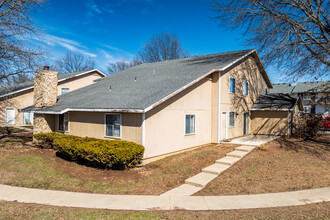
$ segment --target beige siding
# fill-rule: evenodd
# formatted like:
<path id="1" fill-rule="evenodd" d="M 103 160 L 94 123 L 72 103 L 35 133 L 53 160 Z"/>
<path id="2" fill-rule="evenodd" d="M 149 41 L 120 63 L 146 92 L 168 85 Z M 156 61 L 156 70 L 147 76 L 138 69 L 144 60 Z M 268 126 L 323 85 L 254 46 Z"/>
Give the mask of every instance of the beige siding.
<path id="1" fill-rule="evenodd" d="M 145 153 L 145 157 L 151 157 L 178 151 L 199 145 L 210 143 L 212 135 L 211 128 L 212 88 L 212 79 L 204 79 L 192 86 L 146 113 L 145 130 L 145 145 L 146 149 Z M 195 114 L 195 134 L 189 135 L 185 135 L 185 114 Z"/>
<path id="2" fill-rule="evenodd" d="M 85 112 L 69 112 L 69 130 L 67 134 L 79 136 L 84 137 L 88 136 L 89 137 L 112 139 L 105 136 L 105 113 Z M 121 113 L 122 120 L 121 131 L 121 135 L 122 135 L 121 139 L 134 142 L 142 145 L 142 131 L 141 127 L 142 123 L 142 114 L 125 113 Z M 55 123 L 56 132 L 58 130 L 58 116 L 55 116 L 56 125 Z"/>
<path id="3" fill-rule="evenodd" d="M 251 133 L 254 134 L 277 135 L 285 135 L 287 134 L 288 124 L 288 111 L 252 111 L 251 122 L 251 129 L 252 129 Z"/>
<path id="4" fill-rule="evenodd" d="M 227 124 L 228 130 L 228 139 L 235 137 L 242 136 L 243 134 L 243 113 L 249 111 L 255 101 L 264 91 L 264 89 L 268 87 L 255 62 L 252 58 L 247 58 L 244 62 L 228 71 L 221 74 L 221 95 L 220 93 L 221 112 L 226 112 L 228 120 Z M 235 127 L 231 128 L 230 129 L 228 125 L 229 121 L 229 112 L 233 111 L 237 113 L 235 120 Z M 236 82 L 236 93 L 232 95 L 229 91 L 229 82 L 231 77 L 235 78 Z M 246 80 L 249 86 L 249 91 L 248 96 L 243 96 L 243 85 Z M 249 131 L 251 131 L 251 121 L 249 124 L 250 126 Z"/>
<path id="5" fill-rule="evenodd" d="M 14 95 L 9 97 L 6 97 L 0 100 L 0 125 L 4 125 L 5 123 L 5 111 L 6 107 L 14 107 L 15 109 L 15 116 L 16 114 L 15 123 L 17 125 L 23 125 L 23 114 L 20 110 L 32 105 L 33 105 L 33 89 L 31 89 Z M 69 88 L 69 91 L 71 91 L 84 87 L 93 83 L 93 80 L 103 77 L 101 75 L 95 72 L 92 72 L 92 73 L 77 77 L 67 80 L 63 81 L 58 84 L 58 95 L 61 95 L 61 88 Z"/>

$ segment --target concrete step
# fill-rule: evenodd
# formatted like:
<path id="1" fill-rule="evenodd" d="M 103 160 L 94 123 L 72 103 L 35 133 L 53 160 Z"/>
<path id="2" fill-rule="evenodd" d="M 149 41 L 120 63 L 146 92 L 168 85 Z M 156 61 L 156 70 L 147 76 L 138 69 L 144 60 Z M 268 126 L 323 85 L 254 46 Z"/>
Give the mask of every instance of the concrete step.
<path id="1" fill-rule="evenodd" d="M 226 154 L 226 156 L 238 158 L 241 158 L 248 154 L 249 152 L 240 151 L 234 150 L 236 151 L 233 151 L 229 153 Z"/>
<path id="2" fill-rule="evenodd" d="M 202 168 L 202 172 L 217 175 L 221 174 L 221 173 L 230 167 L 230 165 L 220 164 L 216 163 L 214 164 L 209 166 L 203 169 Z"/>
<path id="3" fill-rule="evenodd" d="M 242 145 L 244 146 L 240 146 L 234 149 L 237 151 L 250 152 L 254 149 L 256 148 L 254 146 L 250 146 Z"/>
<path id="4" fill-rule="evenodd" d="M 219 164 L 230 165 L 230 166 L 234 164 L 241 159 L 236 157 L 231 157 L 228 156 L 224 157 L 220 159 L 215 161 L 215 162 Z"/>
<path id="5" fill-rule="evenodd" d="M 217 175 L 206 173 L 201 172 L 201 173 L 198 174 L 186 180 L 185 181 L 186 184 L 189 184 L 198 187 L 204 187 L 211 181 L 217 177 Z"/>
<path id="6" fill-rule="evenodd" d="M 201 187 L 197 187 L 189 184 L 184 184 L 177 187 L 175 188 L 160 195 L 160 196 L 177 195 L 184 196 L 188 196 L 192 195 L 197 192 L 201 190 L 202 189 Z"/>

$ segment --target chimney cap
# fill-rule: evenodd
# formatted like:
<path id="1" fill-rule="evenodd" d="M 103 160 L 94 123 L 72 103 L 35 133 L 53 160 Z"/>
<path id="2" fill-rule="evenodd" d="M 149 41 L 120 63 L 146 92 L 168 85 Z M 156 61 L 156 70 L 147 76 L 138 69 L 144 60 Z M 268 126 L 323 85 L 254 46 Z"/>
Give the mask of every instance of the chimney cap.
<path id="1" fill-rule="evenodd" d="M 51 68 L 48 66 L 43 66 L 43 70 L 49 70 Z"/>

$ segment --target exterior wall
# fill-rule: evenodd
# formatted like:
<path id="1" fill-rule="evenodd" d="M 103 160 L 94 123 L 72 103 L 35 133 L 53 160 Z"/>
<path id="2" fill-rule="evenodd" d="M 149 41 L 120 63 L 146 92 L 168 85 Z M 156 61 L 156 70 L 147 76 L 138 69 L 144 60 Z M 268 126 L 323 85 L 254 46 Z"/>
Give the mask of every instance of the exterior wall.
<path id="1" fill-rule="evenodd" d="M 145 157 L 147 158 L 165 154 L 182 150 L 196 146 L 211 143 L 212 141 L 212 137 L 211 122 L 212 118 L 211 114 L 212 110 L 212 91 L 215 90 L 212 85 L 212 79 L 206 78 L 154 108 L 146 113 L 145 126 Z M 185 135 L 185 114 L 195 114 L 195 134 Z"/>
<path id="2" fill-rule="evenodd" d="M 104 139 L 112 139 L 105 136 L 105 114 L 110 114 L 112 113 L 89 112 L 69 112 L 69 130 L 67 134 L 79 136 L 84 137 L 89 136 L 87 137 L 92 137 Z M 142 145 L 142 127 L 141 129 L 142 121 L 142 114 L 126 113 L 121 113 L 122 120 L 121 131 L 121 139 L 134 142 Z M 58 131 L 58 115 L 55 116 L 55 130 Z"/>
<path id="3" fill-rule="evenodd" d="M 287 134 L 288 124 L 288 111 L 251 111 L 251 133 L 253 134 L 274 135 L 285 135 Z"/>
<path id="4" fill-rule="evenodd" d="M 20 110 L 33 105 L 34 97 L 33 89 L 28 90 L 12 96 L 10 97 L 4 97 L 4 98 L 0 100 L 0 126 L 1 126 L 5 125 L 5 121 L 6 107 L 11 107 L 15 108 L 15 125 L 23 125 L 23 114 Z M 72 91 L 86 86 L 92 84 L 93 80 L 103 77 L 94 71 L 93 73 L 84 75 L 80 77 L 73 78 L 59 83 L 58 86 L 58 95 L 61 95 L 61 88 L 69 88 L 71 92 Z"/>
<path id="5" fill-rule="evenodd" d="M 243 134 L 243 113 L 245 112 L 249 113 L 249 132 L 253 127 L 251 121 L 251 116 L 250 109 L 255 101 L 260 95 L 264 93 L 264 89 L 268 87 L 256 63 L 252 58 L 248 58 L 243 62 L 239 65 L 226 72 L 221 73 L 221 81 L 220 108 L 221 113 L 226 111 L 227 115 L 227 123 L 228 132 L 227 139 L 228 139 L 244 135 Z M 235 94 L 229 93 L 229 82 L 231 77 L 235 78 L 236 82 L 236 90 Z M 229 128 L 229 112 L 233 111 L 237 113 L 235 120 L 235 127 Z M 243 85 L 246 80 L 248 82 L 249 88 L 248 96 L 243 96 Z M 225 136 L 219 135 L 223 137 Z"/>

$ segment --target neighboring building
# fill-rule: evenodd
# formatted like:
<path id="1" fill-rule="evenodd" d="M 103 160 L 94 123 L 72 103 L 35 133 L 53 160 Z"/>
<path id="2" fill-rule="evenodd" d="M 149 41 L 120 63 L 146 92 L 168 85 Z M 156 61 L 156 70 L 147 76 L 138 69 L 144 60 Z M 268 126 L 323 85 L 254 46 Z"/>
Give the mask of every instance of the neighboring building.
<path id="1" fill-rule="evenodd" d="M 73 135 L 112 139 L 121 139 L 135 142 L 145 146 L 145 159 L 182 150 L 203 144 L 216 143 L 228 139 L 252 133 L 257 128 L 264 125 L 249 120 L 259 120 L 259 115 L 253 116 L 257 110 L 250 111 L 252 106 L 258 99 L 260 95 L 268 91 L 272 85 L 255 50 L 245 50 L 153 63 L 145 63 L 111 75 L 100 80 L 96 83 L 58 97 L 58 101 L 54 100 L 55 105 L 51 104 L 44 108 L 29 107 L 23 111 L 28 112 L 34 112 L 38 121 L 35 125 L 35 133 L 42 132 L 58 131 Z M 278 116 L 277 112 L 284 110 L 273 108 L 263 118 L 278 117 L 282 120 L 282 115 Z M 41 86 L 56 85 L 56 82 L 47 82 L 50 84 Z M 278 134 L 269 130 L 266 134 Z M 296 107 L 291 106 L 286 112 L 290 111 Z M 262 121 L 268 126 L 270 122 Z M 35 102 L 35 106 L 40 104 Z"/>
<path id="2" fill-rule="evenodd" d="M 33 113 L 21 112 L 21 109 L 25 108 L 29 106 L 33 105 L 34 93 L 34 81 L 30 81 L 13 86 L 0 89 L 0 125 L 16 125 L 20 126 L 33 124 Z M 100 78 L 106 75 L 95 69 L 93 70 L 84 71 L 68 73 L 58 75 L 58 79 L 57 94 L 60 95 L 67 93 L 94 83 L 93 81 Z"/>
<path id="3" fill-rule="evenodd" d="M 304 108 L 305 112 L 317 114 L 329 114 L 330 102 L 330 81 L 318 81 L 314 82 L 298 82 L 297 84 L 292 91 L 292 94 L 296 94 L 300 96 L 303 100 Z"/>
<path id="4" fill-rule="evenodd" d="M 275 94 L 279 93 L 286 94 L 291 94 L 293 89 L 294 89 L 294 86 L 290 86 L 292 85 L 289 83 L 275 83 L 277 84 L 272 84 L 273 89 L 272 87 L 269 91 L 269 94 Z"/>

